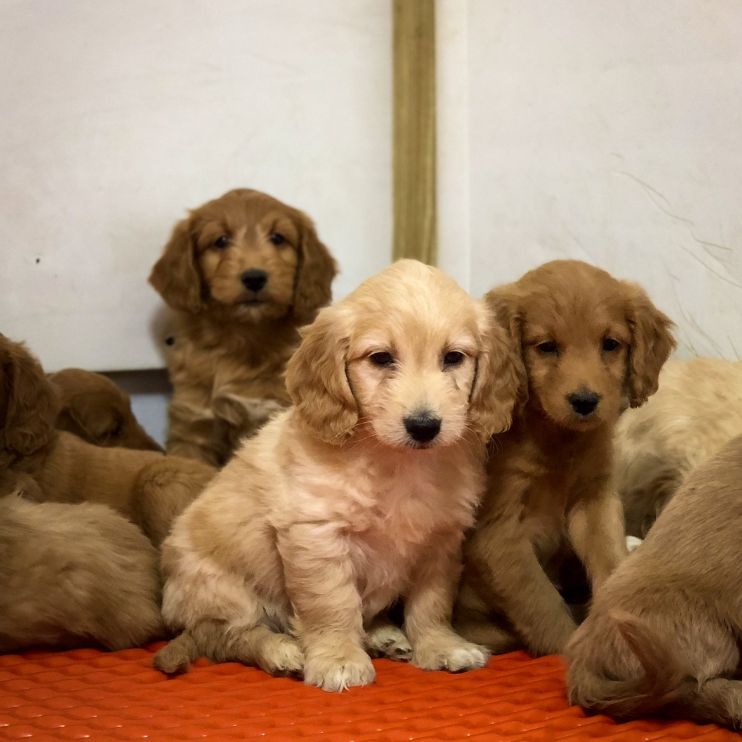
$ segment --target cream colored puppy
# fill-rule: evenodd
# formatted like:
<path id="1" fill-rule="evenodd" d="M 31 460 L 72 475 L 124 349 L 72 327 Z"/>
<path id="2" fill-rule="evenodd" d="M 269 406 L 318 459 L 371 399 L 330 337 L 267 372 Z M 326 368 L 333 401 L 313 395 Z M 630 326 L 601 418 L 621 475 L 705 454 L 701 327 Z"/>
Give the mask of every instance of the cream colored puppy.
<path id="1" fill-rule="evenodd" d="M 456 635 L 449 623 L 461 562 L 461 542 L 484 487 L 484 440 L 509 426 L 517 383 L 508 345 L 483 308 L 442 272 L 409 259 L 394 264 L 336 305 L 322 310 L 314 323 L 303 331 L 303 340 L 287 369 L 287 387 L 295 405 L 275 418 L 243 446 L 202 495 L 179 518 L 163 547 L 164 615 L 171 628 L 185 631 L 156 655 L 155 665 L 167 673 L 183 670 L 196 655 L 255 664 L 273 674 L 302 673 L 306 683 L 333 691 L 373 682 L 375 672 L 367 650 L 399 658 L 407 656 L 420 668 L 459 671 L 484 666 L 488 652 Z M 404 633 L 383 619 L 384 610 L 401 596 L 405 605 Z"/>
<path id="2" fill-rule="evenodd" d="M 660 376 L 658 392 L 641 408 L 626 411 L 619 420 L 615 435 L 615 482 L 624 504 L 627 534 L 644 537 L 659 513 L 692 471 L 722 448 L 726 443 L 742 433 L 742 362 L 713 358 L 695 358 L 688 360 L 673 360 L 666 364 Z"/>

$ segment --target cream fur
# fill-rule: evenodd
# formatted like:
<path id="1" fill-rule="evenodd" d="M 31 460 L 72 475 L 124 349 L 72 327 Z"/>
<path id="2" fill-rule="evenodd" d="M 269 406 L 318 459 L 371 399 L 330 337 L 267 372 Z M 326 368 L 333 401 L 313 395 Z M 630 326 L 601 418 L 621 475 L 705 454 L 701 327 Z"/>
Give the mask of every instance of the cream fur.
<path id="1" fill-rule="evenodd" d="M 503 385 L 510 375 L 506 346 L 480 305 L 438 271 L 413 261 L 401 261 L 367 282 L 343 302 L 321 311 L 289 366 L 287 384 L 296 404 L 270 421 L 255 438 L 247 440 L 203 494 L 183 513 L 163 546 L 164 616 L 172 628 L 186 631 L 157 655 L 156 664 L 165 671 L 181 670 L 198 654 L 256 664 L 272 673 L 303 673 L 306 683 L 336 691 L 374 681 L 374 669 L 366 650 L 406 658 L 424 669 L 466 670 L 484 665 L 487 651 L 458 637 L 450 627 L 450 614 L 461 561 L 460 551 L 464 530 L 473 524 L 475 508 L 484 487 L 484 438 L 507 425 L 515 397 Z M 423 408 L 442 419 L 441 434 L 424 449 L 404 434 L 403 417 Z M 405 600 L 405 633 L 391 626 L 382 614 L 401 595 Z M 454 348 L 465 356 L 455 368 L 444 367 L 443 357 Z M 394 356 L 394 364 L 381 369 L 370 356 L 381 351 Z"/>
<path id="2" fill-rule="evenodd" d="M 734 437 L 742 434 L 742 362 L 708 358 L 696 358 L 689 360 L 673 360 L 667 364 L 660 375 L 659 390 L 644 407 L 627 411 L 619 420 L 615 435 L 615 482 L 624 504 L 627 533 L 640 537 L 645 535 L 659 513 L 691 471 L 708 459 Z"/>

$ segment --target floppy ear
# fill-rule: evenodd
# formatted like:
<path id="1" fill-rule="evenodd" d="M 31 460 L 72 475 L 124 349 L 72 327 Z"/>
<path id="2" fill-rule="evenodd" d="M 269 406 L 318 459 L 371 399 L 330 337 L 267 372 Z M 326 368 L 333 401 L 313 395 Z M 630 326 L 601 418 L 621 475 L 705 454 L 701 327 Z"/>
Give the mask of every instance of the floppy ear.
<path id="1" fill-rule="evenodd" d="M 509 351 L 509 363 L 512 373 L 512 381 L 517 406 L 522 406 L 527 402 L 529 394 L 529 387 L 527 370 L 525 364 L 522 343 L 522 316 L 521 303 L 516 284 L 507 284 L 493 289 L 484 296 L 484 302 L 490 314 L 491 321 L 495 328 L 495 343 L 497 348 L 497 337 L 502 333 L 506 347 Z"/>
<path id="2" fill-rule="evenodd" d="M 8 342 L 0 353 L 0 361 L 2 365 L 2 403 L 0 407 L 0 440 L 3 448 L 24 456 L 31 455 L 47 443 L 51 438 L 55 428 L 55 422 L 59 406 L 56 394 L 51 384 L 47 379 L 39 363 L 26 349 L 23 345 Z"/>
<path id="3" fill-rule="evenodd" d="M 313 320 L 318 309 L 328 304 L 332 300 L 331 283 L 337 272 L 337 264 L 327 248 L 318 238 L 314 224 L 305 214 L 299 212 L 299 228 L 300 232 L 299 259 L 294 297 L 294 315 L 300 324 L 306 324 Z"/>
<path id="4" fill-rule="evenodd" d="M 321 310 L 315 322 L 302 330 L 303 340 L 287 365 L 286 379 L 287 389 L 302 421 L 315 435 L 325 442 L 339 445 L 350 436 L 358 420 L 358 408 L 346 375 L 346 361 L 348 342 L 337 320 L 337 308 L 330 307 Z"/>
<path id="5" fill-rule="evenodd" d="M 627 382 L 630 407 L 638 407 L 657 391 L 659 374 L 663 365 L 676 346 L 676 342 L 671 332 L 673 323 L 667 316 L 655 307 L 644 290 L 636 284 L 629 282 L 622 282 L 627 299 L 626 317 L 632 336 L 629 352 Z"/>
<path id="6" fill-rule="evenodd" d="M 195 248 L 191 234 L 192 218 L 187 218 L 177 224 L 159 260 L 155 263 L 149 278 L 151 285 L 157 290 L 168 305 L 176 309 L 196 314 L 204 308 L 201 279 L 195 263 Z"/>
<path id="7" fill-rule="evenodd" d="M 522 376 L 523 368 L 519 340 L 517 346 L 494 316 L 483 306 L 480 324 L 481 351 L 477 361 L 477 371 L 470 400 L 469 413 L 472 424 L 485 442 L 494 434 L 506 431 L 511 426 L 513 413 L 522 396 L 524 385 Z"/>
<path id="8" fill-rule="evenodd" d="M 105 444 L 120 433 L 125 422 L 123 414 L 112 405 L 109 395 L 101 393 L 90 392 L 85 394 L 74 395 L 64 407 L 57 422 L 57 427 L 73 432 L 88 441 L 100 445 Z"/>

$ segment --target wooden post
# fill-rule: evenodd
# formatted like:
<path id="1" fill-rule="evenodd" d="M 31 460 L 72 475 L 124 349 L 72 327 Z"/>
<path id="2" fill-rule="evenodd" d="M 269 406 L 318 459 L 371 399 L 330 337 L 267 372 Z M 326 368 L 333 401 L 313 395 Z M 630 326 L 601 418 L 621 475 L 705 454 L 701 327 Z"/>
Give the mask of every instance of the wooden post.
<path id="1" fill-rule="evenodd" d="M 394 116 L 393 147 L 393 206 L 394 222 L 393 255 L 395 259 L 406 257 L 415 258 L 433 265 L 436 260 L 436 208 L 435 71 L 435 0 L 393 0 L 394 72 L 393 96 Z"/>

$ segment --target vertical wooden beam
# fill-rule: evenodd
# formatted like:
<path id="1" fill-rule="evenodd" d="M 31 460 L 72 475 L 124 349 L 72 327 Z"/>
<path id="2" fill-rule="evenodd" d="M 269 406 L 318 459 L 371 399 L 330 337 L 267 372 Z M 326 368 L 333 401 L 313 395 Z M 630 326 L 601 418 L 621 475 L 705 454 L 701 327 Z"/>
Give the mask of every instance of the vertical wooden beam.
<path id="1" fill-rule="evenodd" d="M 393 93 L 394 121 L 393 144 L 393 206 L 394 222 L 393 255 L 395 259 L 406 257 L 415 258 L 433 265 L 436 260 L 436 169 L 435 38 L 435 0 L 393 0 L 394 74 Z"/>

